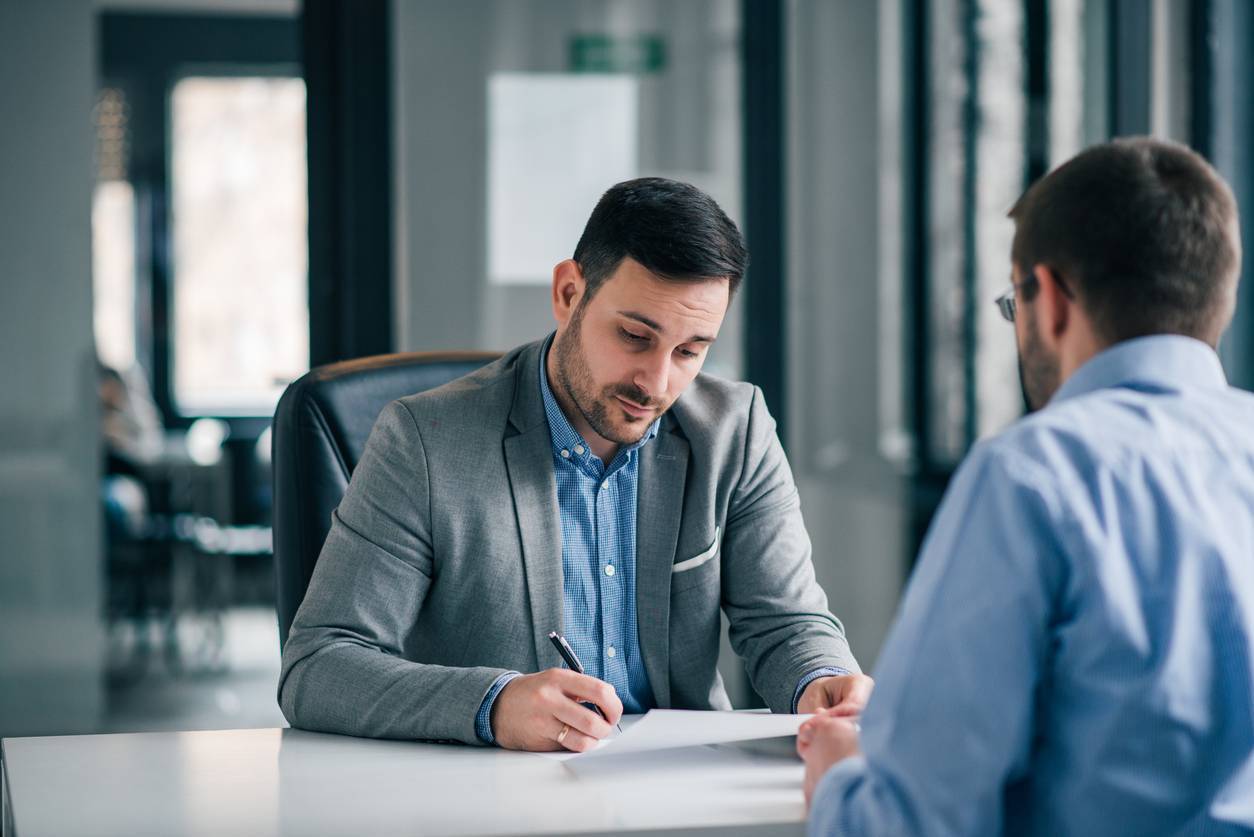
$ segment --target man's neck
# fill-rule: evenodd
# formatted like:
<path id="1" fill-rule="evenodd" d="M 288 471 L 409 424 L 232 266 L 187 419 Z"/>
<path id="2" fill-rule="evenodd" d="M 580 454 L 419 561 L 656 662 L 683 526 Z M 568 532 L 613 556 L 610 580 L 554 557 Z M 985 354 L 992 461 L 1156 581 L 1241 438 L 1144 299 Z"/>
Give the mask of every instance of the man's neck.
<path id="1" fill-rule="evenodd" d="M 1064 382 L 1082 366 L 1098 354 L 1113 345 L 1099 338 L 1088 323 L 1084 322 L 1060 347 L 1059 362 L 1060 382 Z"/>

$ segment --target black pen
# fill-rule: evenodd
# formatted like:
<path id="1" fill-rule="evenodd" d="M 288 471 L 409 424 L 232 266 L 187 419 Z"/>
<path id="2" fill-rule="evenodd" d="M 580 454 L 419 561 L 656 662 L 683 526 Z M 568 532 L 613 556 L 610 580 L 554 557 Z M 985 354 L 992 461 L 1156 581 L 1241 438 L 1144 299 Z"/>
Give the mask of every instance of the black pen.
<path id="1" fill-rule="evenodd" d="M 581 674 L 585 674 L 584 668 L 565 638 L 555 631 L 550 631 L 548 637 L 566 664 L 571 670 Z M 591 707 L 608 723 L 608 719 L 598 704 L 592 703 Z M 621 732 L 621 726 L 615 724 L 617 730 Z"/>

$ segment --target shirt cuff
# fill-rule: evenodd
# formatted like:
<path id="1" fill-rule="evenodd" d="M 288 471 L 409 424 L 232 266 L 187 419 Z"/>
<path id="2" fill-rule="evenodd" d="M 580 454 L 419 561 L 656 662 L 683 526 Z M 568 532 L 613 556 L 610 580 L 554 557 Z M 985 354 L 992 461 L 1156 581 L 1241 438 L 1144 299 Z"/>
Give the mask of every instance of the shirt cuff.
<path id="1" fill-rule="evenodd" d="M 899 829 L 882 820 L 873 819 L 874 811 L 863 810 L 868 792 L 858 793 L 869 780 L 865 755 L 854 755 L 832 765 L 820 779 L 813 792 L 809 814 L 808 837 L 825 837 L 832 834 L 901 833 Z M 897 826 L 904 824 L 895 820 Z"/>
<path id="2" fill-rule="evenodd" d="M 476 716 L 475 727 L 478 738 L 487 745 L 492 745 L 496 744 L 491 725 L 491 710 L 496 699 L 507 684 L 517 677 L 521 676 L 521 672 L 507 672 L 495 680 L 483 700 Z"/>
<path id="3" fill-rule="evenodd" d="M 849 675 L 851 672 L 846 669 L 835 667 L 823 667 L 810 672 L 803 677 L 796 688 L 792 701 L 792 712 L 796 715 L 799 701 L 806 687 L 815 680 L 821 677 Z"/>

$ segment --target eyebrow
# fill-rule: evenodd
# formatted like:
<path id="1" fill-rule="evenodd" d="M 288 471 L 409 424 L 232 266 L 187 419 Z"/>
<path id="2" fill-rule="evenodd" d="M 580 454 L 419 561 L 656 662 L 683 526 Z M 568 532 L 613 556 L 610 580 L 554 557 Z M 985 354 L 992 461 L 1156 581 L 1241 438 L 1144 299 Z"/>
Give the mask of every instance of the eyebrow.
<path id="1" fill-rule="evenodd" d="M 662 326 L 653 320 L 643 315 L 633 311 L 627 311 L 619 310 L 618 314 L 629 319 L 639 322 L 659 334 L 665 334 L 666 332 Z M 703 343 L 707 343 L 711 344 L 716 341 L 714 337 L 702 335 L 694 335 L 684 342 Z"/>

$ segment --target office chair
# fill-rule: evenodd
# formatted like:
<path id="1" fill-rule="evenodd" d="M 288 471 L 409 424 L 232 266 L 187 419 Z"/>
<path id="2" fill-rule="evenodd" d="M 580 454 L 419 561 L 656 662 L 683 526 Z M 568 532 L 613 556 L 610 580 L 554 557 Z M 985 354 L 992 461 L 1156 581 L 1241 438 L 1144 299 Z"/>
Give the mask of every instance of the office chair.
<path id="1" fill-rule="evenodd" d="M 434 352 L 382 355 L 317 367 L 287 387 L 277 407 L 272 432 L 273 499 L 273 533 L 280 646 L 285 642 L 331 524 L 331 514 L 340 503 L 376 419 L 386 405 L 397 398 L 437 387 L 473 371 L 500 357 L 494 352 Z"/>

